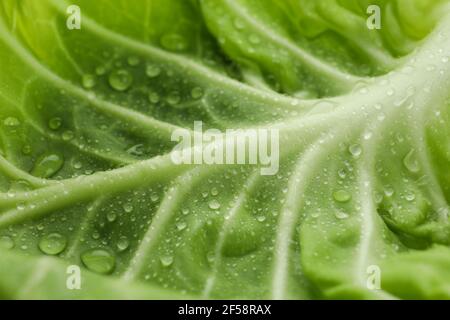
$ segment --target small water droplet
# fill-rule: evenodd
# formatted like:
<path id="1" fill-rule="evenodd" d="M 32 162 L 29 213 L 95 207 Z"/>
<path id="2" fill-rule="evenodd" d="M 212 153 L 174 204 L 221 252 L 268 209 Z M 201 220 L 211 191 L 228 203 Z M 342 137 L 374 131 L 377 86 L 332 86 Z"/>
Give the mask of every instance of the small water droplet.
<path id="1" fill-rule="evenodd" d="M 216 196 L 220 193 L 219 192 L 217 188 L 215 187 L 214 186 L 211 190 L 211 195 Z"/>
<path id="2" fill-rule="evenodd" d="M 154 92 L 150 92 L 148 96 L 149 102 L 155 104 L 159 102 L 160 101 L 160 97 L 158 93 Z"/>
<path id="3" fill-rule="evenodd" d="M 267 218 L 263 215 L 259 215 L 256 217 L 257 221 L 262 222 L 264 222 L 266 219 Z"/>
<path id="4" fill-rule="evenodd" d="M 74 132 L 70 130 L 66 130 L 68 131 L 64 131 L 61 136 L 63 141 L 69 141 L 73 139 L 74 137 Z"/>
<path id="5" fill-rule="evenodd" d="M 412 192 L 408 192 L 405 194 L 405 198 L 406 200 L 411 202 L 411 201 L 415 200 L 415 196 L 416 197 L 414 193 Z"/>
<path id="6" fill-rule="evenodd" d="M 351 194 L 345 190 L 338 190 L 333 193 L 333 198 L 338 202 L 345 203 L 343 202 L 348 202 L 351 198 Z"/>
<path id="7" fill-rule="evenodd" d="M 163 48 L 164 48 L 171 51 L 183 51 L 187 49 L 188 45 L 188 44 L 184 37 L 178 34 L 174 33 L 170 33 L 162 36 L 160 42 Z"/>
<path id="8" fill-rule="evenodd" d="M 113 222 L 116 221 L 117 217 L 117 214 L 113 212 L 108 212 L 106 215 L 107 219 L 109 222 Z"/>
<path id="9" fill-rule="evenodd" d="M 127 61 L 130 66 L 137 66 L 140 62 L 139 58 L 135 56 L 132 56 L 128 57 Z"/>
<path id="10" fill-rule="evenodd" d="M 180 231 L 184 230 L 187 226 L 186 222 L 178 222 L 176 225 L 177 229 Z"/>
<path id="11" fill-rule="evenodd" d="M 106 68 L 103 66 L 99 66 L 97 67 L 96 67 L 95 71 L 96 75 L 100 76 L 105 74 L 106 72 Z"/>
<path id="12" fill-rule="evenodd" d="M 0 237 L 0 248 L 6 249 L 10 249 L 14 248 L 15 244 L 13 239 L 11 237 L 7 236 L 4 236 Z"/>
<path id="13" fill-rule="evenodd" d="M 125 212 L 130 213 L 132 212 L 134 208 L 133 208 L 132 204 L 128 203 L 127 203 L 123 205 L 123 208 Z"/>
<path id="14" fill-rule="evenodd" d="M 220 204 L 216 199 L 214 199 L 210 201 L 209 204 L 209 208 L 215 210 L 219 209 L 221 205 Z"/>
<path id="15" fill-rule="evenodd" d="M 56 255 L 60 253 L 65 249 L 67 244 L 67 240 L 66 237 L 58 233 L 53 233 L 46 235 L 41 238 L 38 245 L 40 250 L 44 253 L 50 255 Z"/>
<path id="16" fill-rule="evenodd" d="M 49 128 L 53 130 L 57 130 L 61 127 L 62 123 L 62 119 L 58 117 L 53 117 L 55 118 L 51 118 L 48 123 Z"/>
<path id="17" fill-rule="evenodd" d="M 93 88 L 96 84 L 96 79 L 94 75 L 90 74 L 86 74 L 82 76 L 82 86 L 87 89 L 89 89 Z"/>
<path id="18" fill-rule="evenodd" d="M 354 145 L 350 145 L 348 151 L 349 149 L 350 154 L 357 158 L 361 155 L 362 151 L 362 149 L 360 145 L 358 144 L 352 144 Z"/>
<path id="19" fill-rule="evenodd" d="M 114 270 L 115 266 L 115 258 L 109 251 L 102 249 L 92 249 L 85 252 L 81 255 L 81 259 L 84 265 L 90 270 L 97 273 L 104 274 L 109 274 Z"/>
<path id="20" fill-rule="evenodd" d="M 118 241 L 117 243 L 117 247 L 119 251 L 124 251 L 129 248 L 130 243 L 127 237 L 123 236 L 121 236 Z"/>
<path id="21" fill-rule="evenodd" d="M 22 148 L 22 152 L 24 155 L 28 155 L 31 154 L 32 149 L 30 145 L 24 145 Z"/>
<path id="22" fill-rule="evenodd" d="M 124 91 L 128 89 L 132 84 L 133 80 L 133 78 L 130 72 L 124 69 L 119 69 L 112 72 L 111 72 L 108 79 L 109 81 L 110 86 L 114 89 L 118 91 Z"/>
<path id="23" fill-rule="evenodd" d="M 13 117 L 7 117 L 3 122 L 5 126 L 11 127 L 15 127 L 20 125 L 20 121 L 17 118 Z"/>
<path id="24" fill-rule="evenodd" d="M 191 93 L 191 97 L 194 99 L 200 99 L 203 95 L 203 89 L 199 87 L 196 87 L 192 89 Z"/>
<path id="25" fill-rule="evenodd" d="M 170 267 L 168 266 L 172 265 L 173 261 L 173 257 L 171 256 L 162 256 L 161 258 L 160 256 L 160 261 L 163 266 L 166 267 Z"/>
<path id="26" fill-rule="evenodd" d="M 64 163 L 64 159 L 62 155 L 51 153 L 49 154 L 44 154 L 38 158 L 33 169 L 32 168 L 31 174 L 37 177 L 45 178 L 49 178 L 61 169 Z"/>
<path id="27" fill-rule="evenodd" d="M 241 30 L 245 28 L 245 25 L 243 21 L 237 18 L 235 20 L 234 18 L 233 24 L 236 29 Z"/>
<path id="28" fill-rule="evenodd" d="M 161 73 L 161 68 L 159 66 L 152 64 L 148 64 L 146 68 L 146 75 L 151 78 L 154 78 L 160 75 Z"/>
<path id="29" fill-rule="evenodd" d="M 386 187 L 384 190 L 384 194 L 388 197 L 389 197 L 393 196 L 394 192 L 394 189 L 390 187 Z"/>
<path id="30" fill-rule="evenodd" d="M 407 170 L 408 170 L 412 173 L 416 173 L 420 171 L 420 165 L 415 155 L 415 150 L 413 149 L 404 157 L 403 162 L 403 163 Z"/>
<path id="31" fill-rule="evenodd" d="M 167 96 L 166 100 L 169 104 L 173 106 L 173 105 L 177 105 L 181 100 L 181 98 L 178 92 L 177 91 L 173 91 Z"/>
<path id="32" fill-rule="evenodd" d="M 342 220 L 345 219 L 346 219 L 350 216 L 346 213 L 341 211 L 336 211 L 335 213 L 335 217 L 338 219 Z"/>

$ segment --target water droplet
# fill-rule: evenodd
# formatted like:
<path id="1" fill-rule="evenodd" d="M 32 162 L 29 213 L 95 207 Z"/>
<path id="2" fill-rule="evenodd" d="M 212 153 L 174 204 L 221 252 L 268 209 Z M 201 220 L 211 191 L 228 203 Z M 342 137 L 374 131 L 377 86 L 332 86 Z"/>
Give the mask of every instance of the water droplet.
<path id="1" fill-rule="evenodd" d="M 49 154 L 44 154 L 38 158 L 33 169 L 32 168 L 31 174 L 37 177 L 46 178 L 50 177 L 60 170 L 64 163 L 64 159 L 62 155 L 51 153 Z"/>
<path id="2" fill-rule="evenodd" d="M 13 117 L 7 117 L 3 122 L 5 126 L 11 127 L 15 127 L 20 125 L 20 121 L 17 118 Z"/>
<path id="3" fill-rule="evenodd" d="M 235 18 L 237 19 L 234 19 L 233 24 L 236 29 L 241 30 L 245 28 L 245 25 L 243 21 L 239 19 Z"/>
<path id="4" fill-rule="evenodd" d="M 412 173 L 416 173 L 420 171 L 420 166 L 419 162 L 415 156 L 415 150 L 413 149 L 404 157 L 403 162 L 404 166 Z"/>
<path id="5" fill-rule="evenodd" d="M 389 96 L 393 96 L 395 94 L 395 90 L 393 88 L 389 88 L 391 89 L 388 89 L 386 93 L 388 97 Z"/>
<path id="6" fill-rule="evenodd" d="M 161 68 L 159 66 L 151 64 L 148 64 L 146 68 L 146 75 L 151 78 L 153 78 L 159 76 L 161 72 Z"/>
<path id="7" fill-rule="evenodd" d="M 184 230 L 187 226 L 186 222 L 178 222 L 176 225 L 177 229 L 180 231 Z"/>
<path id="8" fill-rule="evenodd" d="M 108 79 L 109 81 L 110 86 L 114 89 L 118 91 L 124 91 L 128 89 L 132 84 L 133 80 L 133 78 L 130 72 L 124 69 L 119 69 L 112 72 L 111 72 Z"/>
<path id="9" fill-rule="evenodd" d="M 150 92 L 148 98 L 151 103 L 155 104 L 159 102 L 160 101 L 160 97 L 158 93 L 154 92 Z"/>
<path id="10" fill-rule="evenodd" d="M 346 213 L 341 211 L 337 211 L 336 213 L 335 211 L 335 216 L 336 218 L 341 220 L 346 219 L 350 216 Z"/>
<path id="11" fill-rule="evenodd" d="M 333 193 L 333 198 L 338 202 L 345 203 L 343 202 L 348 202 L 351 198 L 351 194 L 345 190 L 338 190 Z"/>
<path id="12" fill-rule="evenodd" d="M 260 215 L 256 217 L 257 221 L 262 222 L 263 222 L 267 219 L 266 218 L 264 215 Z"/>
<path id="13" fill-rule="evenodd" d="M 390 187 L 386 187 L 384 190 L 384 194 L 388 197 L 391 197 L 394 193 L 394 189 Z"/>
<path id="14" fill-rule="evenodd" d="M 214 199 L 210 201 L 209 204 L 209 208 L 215 210 L 219 209 L 221 205 L 220 204 L 216 199 Z"/>
<path id="15" fill-rule="evenodd" d="M 90 74 L 86 74 L 82 76 L 82 86 L 87 89 L 89 89 L 93 88 L 96 84 L 96 79 L 94 75 Z"/>
<path id="16" fill-rule="evenodd" d="M 138 156 L 140 156 L 144 155 L 145 151 L 144 145 L 142 144 L 138 144 L 129 148 L 126 152 L 131 155 Z"/>
<path id="17" fill-rule="evenodd" d="M 361 155 L 362 151 L 362 149 L 360 145 L 358 144 L 352 144 L 354 145 L 350 145 L 348 151 L 356 158 L 357 158 Z"/>
<path id="18" fill-rule="evenodd" d="M 118 241 L 117 243 L 117 247 L 119 251 L 124 251 L 129 248 L 130 243 L 127 237 L 123 236 L 121 236 Z"/>
<path id="19" fill-rule="evenodd" d="M 170 267 L 168 266 L 172 265 L 173 261 L 173 257 L 171 256 L 164 256 L 160 257 L 161 264 L 165 267 Z"/>
<path id="20" fill-rule="evenodd" d="M 189 213 L 189 209 L 185 208 L 182 209 L 182 214 L 184 215 L 188 215 Z"/>
<path id="21" fill-rule="evenodd" d="M 211 190 L 211 195 L 216 196 L 220 193 L 219 192 L 217 188 L 215 187 L 214 186 Z"/>
<path id="22" fill-rule="evenodd" d="M 158 194 L 154 193 L 150 196 L 151 201 L 154 202 L 158 201 L 159 199 L 159 198 Z"/>
<path id="23" fill-rule="evenodd" d="M 130 66 L 137 66 L 140 62 L 139 58 L 135 56 L 132 56 L 128 57 L 127 61 Z"/>
<path id="24" fill-rule="evenodd" d="M 412 192 L 408 192 L 405 194 L 405 198 L 406 200 L 411 202 L 411 201 L 415 200 L 415 194 Z"/>
<path id="25" fill-rule="evenodd" d="M 68 130 L 63 132 L 61 138 L 62 136 L 62 140 L 67 141 L 69 141 L 73 139 L 74 137 L 74 132 L 70 130 Z"/>
<path id="26" fill-rule="evenodd" d="M 97 68 L 96 66 L 95 73 L 99 76 L 104 75 L 106 72 L 106 70 L 104 66 L 98 66 Z"/>
<path id="27" fill-rule="evenodd" d="M 115 258 L 109 251 L 102 249 L 92 249 L 85 252 L 81 255 L 81 259 L 84 265 L 90 270 L 97 273 L 104 274 L 109 274 L 114 270 L 115 266 Z"/>
<path id="28" fill-rule="evenodd" d="M 14 248 L 15 244 L 13 239 L 11 237 L 7 236 L 4 236 L 0 237 L 0 248 L 6 249 L 10 249 Z"/>
<path id="29" fill-rule="evenodd" d="M 46 235 L 41 238 L 38 245 L 40 250 L 44 253 L 50 255 L 56 255 L 60 253 L 65 249 L 67 244 L 67 240 L 66 237 L 58 233 L 53 233 Z"/>
<path id="30" fill-rule="evenodd" d="M 30 145 L 24 145 L 22 148 L 22 152 L 24 155 L 28 155 L 31 154 L 32 149 Z"/>
<path id="31" fill-rule="evenodd" d="M 173 51 L 183 51 L 187 49 L 188 45 L 188 44 L 185 39 L 185 38 L 178 34 L 174 33 L 169 33 L 171 34 L 166 34 L 162 36 L 160 41 L 163 48 Z"/>
<path id="32" fill-rule="evenodd" d="M 62 123 L 62 122 L 61 118 L 57 117 L 53 117 L 55 118 L 50 119 L 48 123 L 49 128 L 53 130 L 57 130 L 61 127 Z"/>
<path id="33" fill-rule="evenodd" d="M 166 101 L 171 105 L 177 105 L 181 100 L 181 98 L 178 92 L 177 91 L 173 91 L 175 92 L 172 92 L 167 96 Z"/>
<path id="34" fill-rule="evenodd" d="M 200 99 L 203 95 L 203 89 L 199 87 L 196 87 L 192 89 L 191 94 L 192 98 L 195 99 Z"/>
<path id="35" fill-rule="evenodd" d="M 123 208 L 125 212 L 130 213 L 132 212 L 134 208 L 133 207 L 130 203 L 127 203 L 123 205 Z"/>
<path id="36" fill-rule="evenodd" d="M 149 64 L 145 69 L 145 74 L 150 78 L 155 78 L 161 74 L 161 68 L 156 65 L 152 64 Z"/>
<path id="37" fill-rule="evenodd" d="M 108 212 L 106 215 L 107 220 L 110 222 L 114 222 L 117 218 L 117 217 L 116 213 L 112 212 Z"/>

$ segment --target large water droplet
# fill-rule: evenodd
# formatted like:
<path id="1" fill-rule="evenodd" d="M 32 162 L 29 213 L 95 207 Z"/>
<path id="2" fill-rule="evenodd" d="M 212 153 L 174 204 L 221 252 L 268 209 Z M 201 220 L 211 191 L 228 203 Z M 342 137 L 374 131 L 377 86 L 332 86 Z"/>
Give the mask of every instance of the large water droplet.
<path id="1" fill-rule="evenodd" d="M 38 245 L 40 250 L 44 253 L 50 255 L 56 255 L 60 253 L 65 249 L 67 244 L 67 240 L 66 237 L 58 233 L 52 233 L 42 237 Z"/>
<path id="2" fill-rule="evenodd" d="M 115 266 L 115 258 L 109 251 L 102 249 L 92 249 L 85 252 L 81 255 L 81 259 L 84 265 L 90 270 L 97 273 L 104 274 L 109 274 L 114 270 Z"/>
<path id="3" fill-rule="evenodd" d="M 133 80 L 133 78 L 130 72 L 124 69 L 119 69 L 112 72 L 111 72 L 108 79 L 109 81 L 110 86 L 114 89 L 118 91 L 124 91 L 128 89 L 132 84 Z"/>
<path id="4" fill-rule="evenodd" d="M 6 249 L 10 249 L 14 248 L 15 244 L 13 239 L 11 237 L 7 236 L 4 236 L 0 237 L 0 248 Z"/>
<path id="5" fill-rule="evenodd" d="M 348 202 L 351 198 L 351 194 L 345 190 L 338 190 L 333 193 L 333 198 L 338 202 L 345 203 L 343 202 Z"/>
<path id="6" fill-rule="evenodd" d="M 38 158 L 33 169 L 32 168 L 31 174 L 37 177 L 46 178 L 50 177 L 60 170 L 64 163 L 63 156 L 55 153 L 51 153 L 49 154 L 44 154 Z"/>
<path id="7" fill-rule="evenodd" d="M 412 173 L 416 173 L 420 171 L 420 165 L 415 155 L 415 150 L 413 149 L 404 157 L 403 162 L 403 163 L 407 170 L 408 170 Z"/>

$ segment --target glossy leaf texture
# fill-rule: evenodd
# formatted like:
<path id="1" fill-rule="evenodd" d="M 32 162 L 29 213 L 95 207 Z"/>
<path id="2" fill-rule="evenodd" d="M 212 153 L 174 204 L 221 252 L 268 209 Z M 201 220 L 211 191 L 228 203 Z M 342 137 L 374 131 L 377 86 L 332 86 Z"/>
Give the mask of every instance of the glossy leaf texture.
<path id="1" fill-rule="evenodd" d="M 369 299 L 450 299 L 450 230 L 449 217 L 450 185 L 450 6 L 447 0 L 292 0 L 280 1 L 258 0 L 95 0 L 64 1 L 2 0 L 0 10 L 0 297 L 8 299 L 46 299 L 57 298 L 130 299 L 200 298 L 217 299 L 303 299 L 346 298 Z M 202 121 L 205 129 L 278 128 L 280 135 L 280 169 L 275 176 L 263 176 L 256 165 L 175 165 L 169 155 L 176 144 L 170 136 L 178 128 L 193 130 L 195 121 Z M 69 265 L 80 265 L 83 279 L 81 290 L 68 290 L 66 280 Z M 379 5 L 383 28 L 370 31 L 366 25 L 368 5 Z M 66 26 L 69 4 L 81 8 L 81 30 L 69 30 Z M 367 281 L 374 266 L 381 271 L 381 288 L 371 289 Z"/>

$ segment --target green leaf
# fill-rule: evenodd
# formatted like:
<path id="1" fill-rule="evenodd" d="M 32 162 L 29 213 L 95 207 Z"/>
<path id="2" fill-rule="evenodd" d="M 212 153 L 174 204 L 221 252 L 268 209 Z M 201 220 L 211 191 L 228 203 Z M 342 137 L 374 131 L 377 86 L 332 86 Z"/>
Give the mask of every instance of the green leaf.
<path id="1" fill-rule="evenodd" d="M 11 299 L 95 298 L 120 299 L 210 298 L 214 299 L 417 298 L 423 299 L 448 298 L 450 166 L 450 7 L 448 1 L 416 0 L 343 1 L 195 0 L 102 1 L 4 0 L 0 5 L 0 298 Z M 170 157 L 176 143 L 170 138 L 177 128 L 193 134 L 195 121 L 203 122 L 203 129 L 279 129 L 280 165 L 276 175 L 261 175 L 261 165 L 175 164 Z M 366 8 L 373 3 L 381 8 L 382 29 L 368 30 Z M 66 8 L 73 3 L 81 8 L 81 30 L 68 30 Z M 67 289 L 68 266 L 81 266 L 82 286 L 80 290 Z M 373 266 L 380 269 L 380 289 L 368 286 Z M 224 141 L 219 139 L 204 145 L 205 150 Z"/>

